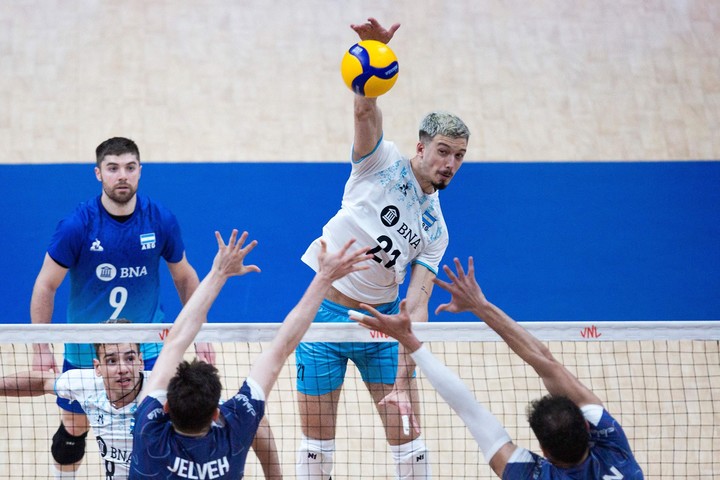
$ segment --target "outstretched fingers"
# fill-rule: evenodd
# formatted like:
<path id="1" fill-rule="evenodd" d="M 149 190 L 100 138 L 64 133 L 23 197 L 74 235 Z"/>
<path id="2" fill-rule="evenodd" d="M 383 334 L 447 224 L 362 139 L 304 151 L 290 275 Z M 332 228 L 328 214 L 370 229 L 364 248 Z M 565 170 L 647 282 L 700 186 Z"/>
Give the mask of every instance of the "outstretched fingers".
<path id="1" fill-rule="evenodd" d="M 433 279 L 433 283 L 439 287 L 446 291 L 452 295 L 454 288 L 454 283 L 457 279 L 447 265 L 443 266 L 443 268 L 446 273 L 454 282 L 448 282 L 441 280 L 437 277 Z M 438 306 L 435 311 L 435 314 L 439 314 L 440 312 L 448 310 L 450 303 L 446 303 Z"/>
<path id="2" fill-rule="evenodd" d="M 475 272 L 474 265 L 474 260 L 472 256 L 469 256 L 468 259 L 468 270 L 467 275 L 470 277 L 474 277 L 474 270 Z"/>
<path id="3" fill-rule="evenodd" d="M 447 291 L 450 291 L 451 283 L 441 280 L 437 278 L 434 278 L 433 281 L 434 284 Z"/>
<path id="4" fill-rule="evenodd" d="M 466 273 L 459 258 L 455 257 L 453 261 L 455 266 L 456 273 L 447 265 L 443 265 L 443 269 L 450 281 L 448 282 L 436 278 L 432 281 L 438 286 L 452 295 L 451 301 L 440 305 L 435 309 L 435 314 L 445 311 L 456 313 L 461 310 L 456 297 L 462 293 L 468 279 L 474 279 L 474 264 L 473 257 L 469 257 L 468 262 L 468 269 Z"/>
<path id="5" fill-rule="evenodd" d="M 237 236 L 238 230 L 234 228 L 232 231 L 227 245 L 226 245 L 222 236 L 219 231 L 215 230 L 215 235 L 218 245 L 218 249 L 222 249 L 227 247 L 234 248 L 235 244 L 235 240 Z M 244 232 L 245 239 L 247 236 L 247 232 Z"/>
<path id="6" fill-rule="evenodd" d="M 356 241 L 354 238 L 347 241 L 338 254 L 340 258 L 345 260 L 346 265 L 349 267 L 351 272 L 364 270 L 369 268 L 369 265 L 361 265 L 360 263 L 368 260 L 372 258 L 372 255 L 367 253 L 369 248 L 365 247 L 359 248 L 348 254 L 348 252 Z"/>
<path id="7" fill-rule="evenodd" d="M 400 23 L 391 24 L 390 28 L 386 29 L 380 24 L 375 17 L 368 18 L 368 22 L 372 27 L 372 28 L 377 30 L 381 32 L 385 38 L 386 41 L 383 43 L 388 43 L 400 26 Z"/>
<path id="8" fill-rule="evenodd" d="M 365 270 L 369 269 L 371 267 L 367 263 L 363 264 L 362 262 L 365 262 L 372 259 L 373 255 L 367 253 L 367 249 L 363 248 L 356 251 L 353 255 L 353 272 Z"/>
<path id="9" fill-rule="evenodd" d="M 243 248 L 242 246 L 247 239 L 248 235 L 248 231 L 244 231 L 236 245 L 239 253 L 244 260 L 249 253 L 257 246 L 258 242 L 257 240 L 253 240 L 245 246 Z M 252 264 L 250 265 L 245 265 L 245 272 L 254 272 L 258 273 L 262 270 L 256 265 Z M 237 231 L 234 232 L 237 233 Z"/>
<path id="10" fill-rule="evenodd" d="M 368 254 L 368 248 L 366 247 L 359 248 L 350 254 L 347 253 L 352 245 L 356 243 L 356 239 L 352 239 L 348 240 L 342 248 L 339 253 L 340 257 L 345 258 L 354 263 L 366 260 L 372 258 L 372 255 Z M 366 265 L 358 269 L 364 269 L 368 268 Z"/>
<path id="11" fill-rule="evenodd" d="M 369 248 L 365 247 L 349 252 L 356 240 L 352 239 L 345 243 L 342 248 L 332 253 L 328 253 L 326 240 L 320 239 L 320 245 L 321 251 L 318 256 L 319 270 L 333 280 L 339 279 L 350 273 L 366 269 L 370 266 L 360 264 L 373 257 L 367 253 Z"/>
<path id="12" fill-rule="evenodd" d="M 443 303 L 445 304 L 441 304 L 436 308 L 435 313 L 437 315 L 442 312 L 445 311 L 447 311 L 450 305 L 449 303 Z"/>
<path id="13" fill-rule="evenodd" d="M 351 238 L 351 239 L 347 241 L 340 251 L 340 256 L 345 256 L 347 252 L 350 248 L 356 241 L 356 239 L 355 238 Z M 325 244 L 324 240 L 320 240 L 323 245 Z"/>
<path id="14" fill-rule="evenodd" d="M 246 230 L 238 237 L 238 229 L 233 229 L 227 245 L 231 249 L 231 253 L 245 257 L 249 252 L 253 250 L 258 243 L 256 239 L 244 246 L 249 234 Z M 216 238 L 218 238 L 218 245 L 223 248 L 225 245 L 220 234 L 216 230 Z"/>
<path id="15" fill-rule="evenodd" d="M 466 273 L 458 257 L 454 257 L 455 272 L 447 265 L 442 266 L 444 271 L 450 280 L 450 282 L 445 282 L 436 278 L 433 282 L 447 291 L 452 285 L 464 280 L 466 278 L 470 278 L 474 277 L 474 261 L 472 255 L 468 260 L 468 271 Z"/>
<path id="16" fill-rule="evenodd" d="M 464 278 L 465 274 L 462 264 L 456 256 L 453 260 L 455 267 L 455 273 L 446 265 L 444 268 L 445 272 L 448 273 L 449 278 L 455 283 L 459 278 Z"/>
<path id="17" fill-rule="evenodd" d="M 399 313 L 395 314 L 383 314 L 372 306 L 364 303 L 360 303 L 359 307 L 371 314 L 367 315 L 350 310 L 349 314 L 350 318 L 360 323 L 363 327 L 389 335 L 399 340 L 406 332 L 410 327 L 411 321 L 407 309 L 407 300 L 403 299 L 400 304 Z"/>
<path id="18" fill-rule="evenodd" d="M 395 33 L 400 26 L 399 22 L 394 24 L 388 29 L 384 28 L 376 19 L 371 17 L 363 24 L 351 24 L 350 27 L 357 33 L 361 40 L 376 40 L 386 44 L 392 39 Z"/>
<path id="19" fill-rule="evenodd" d="M 239 230 L 233 229 L 226 245 L 219 231 L 214 231 L 218 246 L 218 253 L 215 260 L 215 265 L 232 275 L 243 275 L 249 272 L 261 272 L 260 268 L 255 265 L 244 265 L 243 263 L 247 255 L 254 249 L 258 243 L 255 239 L 246 245 L 244 245 L 249 235 L 247 231 L 243 231 L 238 237 Z"/>
<path id="20" fill-rule="evenodd" d="M 350 319 L 356 322 L 361 326 L 367 329 L 371 330 L 375 330 L 374 322 L 375 320 L 374 318 L 357 311 L 351 310 L 347 313 Z"/>
<path id="21" fill-rule="evenodd" d="M 257 246 L 258 242 L 257 240 L 253 240 L 245 246 L 243 248 L 242 246 L 247 238 L 248 233 L 244 231 L 241 237 L 237 244 L 237 247 L 244 257 L 250 252 Z"/>
<path id="22" fill-rule="evenodd" d="M 371 329 L 377 329 L 381 324 L 381 318 L 383 314 L 371 306 L 360 302 L 360 307 L 365 310 L 369 312 L 371 316 L 358 312 L 351 310 L 349 313 L 350 318 L 356 321 L 361 325 L 366 328 Z"/>
<path id="23" fill-rule="evenodd" d="M 218 247 L 219 250 L 226 247 L 226 245 L 219 231 L 216 230 L 215 232 L 215 236 L 217 241 Z"/>
<path id="24" fill-rule="evenodd" d="M 402 421 L 403 429 L 403 433 L 406 435 L 410 435 L 410 428 L 412 425 L 412 428 L 416 434 L 421 434 L 421 429 L 420 424 L 416 416 L 412 407 L 412 403 L 409 396 L 406 392 L 399 392 L 395 390 L 378 402 L 378 405 L 383 407 L 392 406 L 397 409 Z"/>
<path id="25" fill-rule="evenodd" d="M 366 311 L 371 315 L 364 314 L 353 310 L 348 311 L 349 318 L 355 321 L 365 328 L 371 330 L 375 330 L 386 334 L 390 334 L 389 326 L 387 322 L 389 317 L 370 305 L 360 302 L 359 307 Z M 401 305 L 401 309 L 405 300 Z"/>
<path id="26" fill-rule="evenodd" d="M 459 259 L 460 258 L 455 257 L 454 260 L 453 259 L 456 269 L 458 278 L 459 277 L 464 277 L 465 273 L 462 264 Z"/>
<path id="27" fill-rule="evenodd" d="M 228 244 L 231 248 L 235 248 L 237 246 L 236 242 L 238 231 L 237 229 L 233 229 L 230 236 L 228 243 Z M 243 237 L 240 238 L 246 238 L 247 236 L 247 232 L 243 232 Z"/>

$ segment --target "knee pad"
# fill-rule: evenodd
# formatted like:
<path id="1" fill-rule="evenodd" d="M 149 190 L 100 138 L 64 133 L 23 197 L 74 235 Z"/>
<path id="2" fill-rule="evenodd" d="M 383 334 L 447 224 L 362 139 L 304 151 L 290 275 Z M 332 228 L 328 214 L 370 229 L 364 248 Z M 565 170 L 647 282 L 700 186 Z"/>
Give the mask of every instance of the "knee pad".
<path id="1" fill-rule="evenodd" d="M 63 424 L 61 422 L 59 429 L 53 436 L 51 450 L 52 455 L 56 462 L 61 465 L 71 465 L 80 461 L 83 457 L 85 452 L 87 432 L 80 436 L 74 436 L 67 432 Z"/>
<path id="2" fill-rule="evenodd" d="M 335 440 L 320 440 L 312 439 L 302 435 L 300 446 L 298 450 L 296 468 L 296 476 L 298 479 L 311 480 L 331 480 L 331 476 L 333 468 L 333 459 L 335 448 Z"/>
<path id="3" fill-rule="evenodd" d="M 421 436 L 416 439 L 403 445 L 389 446 L 396 465 L 396 478 L 400 480 L 430 479 L 432 476 L 427 447 Z"/>

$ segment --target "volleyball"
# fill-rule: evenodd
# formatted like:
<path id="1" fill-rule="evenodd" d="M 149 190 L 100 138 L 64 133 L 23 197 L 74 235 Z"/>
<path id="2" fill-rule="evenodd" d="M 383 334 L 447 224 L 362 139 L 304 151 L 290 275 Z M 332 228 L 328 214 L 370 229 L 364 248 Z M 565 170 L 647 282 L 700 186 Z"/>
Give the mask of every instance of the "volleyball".
<path id="1" fill-rule="evenodd" d="M 344 82 L 355 94 L 367 97 L 377 97 L 389 91 L 398 79 L 399 65 L 395 53 L 384 43 L 373 40 L 363 40 L 354 45 L 344 54 L 341 64 L 341 71 Z"/>

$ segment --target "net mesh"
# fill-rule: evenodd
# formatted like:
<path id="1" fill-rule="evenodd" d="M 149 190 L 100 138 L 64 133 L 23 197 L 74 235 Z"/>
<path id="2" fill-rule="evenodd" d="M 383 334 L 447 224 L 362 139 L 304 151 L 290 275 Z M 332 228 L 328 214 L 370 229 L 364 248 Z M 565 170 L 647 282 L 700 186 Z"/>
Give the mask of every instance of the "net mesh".
<path id="1" fill-rule="evenodd" d="M 546 343 L 558 359 L 605 401 L 605 406 L 623 425 L 635 454 L 647 478 L 699 478 L 720 475 L 720 322 L 601 322 L 594 325 L 550 322 L 525 324 L 528 329 Z M 479 400 L 499 418 L 516 444 L 540 452 L 526 421 L 525 410 L 528 402 L 546 393 L 536 373 L 523 362 L 482 323 L 429 323 L 415 329 L 434 354 L 458 374 Z M 394 478 L 394 467 L 381 422 L 371 398 L 356 369 L 350 364 L 338 408 L 334 478 Z M 0 478 L 48 478 L 52 476 L 50 442 L 60 422 L 54 395 L 24 398 L 0 397 Z M 1 325 L 0 330 L 0 376 L 32 369 L 32 343 L 52 342 L 59 364 L 64 342 L 79 338 L 89 342 L 149 342 L 162 337 L 168 326 L 126 325 Z M 495 478 L 466 428 L 420 374 L 419 381 L 424 439 L 428 446 L 434 478 Z M 214 342 L 225 398 L 235 393 L 244 380 L 251 364 L 275 333 L 278 324 L 213 324 L 204 326 L 198 340 Z M 296 452 L 301 432 L 295 393 L 295 361 L 290 356 L 267 403 L 267 416 L 274 433 L 285 478 L 294 478 Z M 314 325 L 304 339 L 311 341 L 388 341 L 355 325 Z M 90 431 L 86 456 L 76 478 L 103 478 L 102 464 Z M 262 470 L 253 453 L 249 454 L 245 478 L 263 478 Z"/>

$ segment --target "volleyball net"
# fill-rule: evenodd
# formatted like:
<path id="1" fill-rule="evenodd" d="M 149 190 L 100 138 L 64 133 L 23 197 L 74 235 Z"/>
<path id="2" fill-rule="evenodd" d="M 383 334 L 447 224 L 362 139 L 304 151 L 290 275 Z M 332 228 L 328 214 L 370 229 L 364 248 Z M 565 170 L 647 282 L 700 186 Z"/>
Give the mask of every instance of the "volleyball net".
<path id="1" fill-rule="evenodd" d="M 720 473 L 720 322 L 682 322 L 531 322 L 522 325 L 548 345 L 553 354 L 602 399 L 609 412 L 623 425 L 635 454 L 648 479 L 711 478 Z M 484 323 L 418 323 L 416 332 L 437 357 L 458 374 L 479 400 L 497 416 L 517 445 L 541 452 L 524 416 L 529 402 L 547 393 L 536 373 L 516 356 Z M 374 403 L 356 369 L 350 363 L 338 406 L 333 478 L 394 478 L 394 465 Z M 59 411 L 53 395 L 34 397 L 0 397 L 0 478 L 52 478 L 51 440 L 59 424 Z M 51 343 L 60 366 L 64 342 L 111 343 L 159 342 L 170 325 L 0 325 L 0 376 L 32 370 L 32 343 Z M 484 460 L 468 430 L 419 373 L 422 433 L 427 445 L 434 479 L 496 478 Z M 196 340 L 213 343 L 217 356 L 216 362 L 225 388 L 223 399 L 235 394 L 245 378 L 252 362 L 272 338 L 280 324 L 206 324 Z M 285 479 L 295 477 L 296 453 L 302 435 L 295 392 L 296 371 L 294 355 L 290 355 L 268 400 L 266 413 L 275 438 Z M 384 342 L 392 340 L 352 324 L 314 324 L 303 340 L 315 342 Z M 102 462 L 91 431 L 88 437 L 86 456 L 76 478 L 104 478 Z M 252 479 L 265 478 L 254 454 L 250 452 L 244 477 Z"/>

